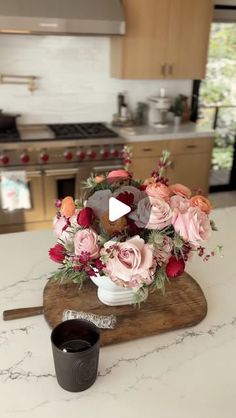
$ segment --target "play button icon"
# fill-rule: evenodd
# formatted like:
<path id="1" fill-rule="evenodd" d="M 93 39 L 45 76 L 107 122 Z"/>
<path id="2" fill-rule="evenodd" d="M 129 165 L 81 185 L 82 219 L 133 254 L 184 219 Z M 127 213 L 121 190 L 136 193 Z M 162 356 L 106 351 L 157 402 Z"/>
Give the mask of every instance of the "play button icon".
<path id="1" fill-rule="evenodd" d="M 131 208 L 127 205 L 123 203 L 117 199 L 113 197 L 112 196 L 109 200 L 109 221 L 112 222 L 116 221 L 117 220 L 123 216 L 127 214 L 131 211 Z"/>

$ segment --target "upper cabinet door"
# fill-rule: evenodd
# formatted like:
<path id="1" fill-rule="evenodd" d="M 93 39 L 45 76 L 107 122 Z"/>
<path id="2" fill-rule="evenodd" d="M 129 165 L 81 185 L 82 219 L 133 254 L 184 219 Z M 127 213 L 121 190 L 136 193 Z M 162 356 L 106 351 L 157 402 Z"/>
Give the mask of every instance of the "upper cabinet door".
<path id="1" fill-rule="evenodd" d="M 213 7 L 213 0 L 123 0 L 124 7 L 126 18 L 126 36 L 111 37 L 111 73 L 114 77 L 130 79 L 159 79 L 163 78 L 180 79 L 200 79 L 204 78 L 206 65 L 209 36 Z"/>
<path id="2" fill-rule="evenodd" d="M 166 50 L 168 32 L 170 9 L 170 0 L 123 0 L 126 20 L 126 35 L 123 37 L 116 37 L 111 39 L 111 60 L 112 76 L 129 79 L 156 79 L 165 77 Z"/>
<path id="3" fill-rule="evenodd" d="M 213 7 L 212 0 L 170 0 L 171 4 L 170 11 L 167 60 L 167 78 L 180 79 L 202 79 L 205 75 L 210 28 L 212 19 Z"/>

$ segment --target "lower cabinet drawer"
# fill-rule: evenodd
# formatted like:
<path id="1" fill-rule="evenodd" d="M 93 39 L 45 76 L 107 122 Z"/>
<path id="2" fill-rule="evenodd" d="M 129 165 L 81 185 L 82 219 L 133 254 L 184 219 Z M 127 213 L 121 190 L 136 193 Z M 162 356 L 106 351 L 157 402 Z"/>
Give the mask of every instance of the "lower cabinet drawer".
<path id="1" fill-rule="evenodd" d="M 212 147 L 213 147 L 214 140 L 213 136 L 212 138 L 208 137 L 209 138 L 197 138 L 181 139 L 177 140 L 169 141 L 169 145 L 168 148 L 172 155 L 173 154 L 191 154 L 206 153 L 211 152 Z"/>
<path id="2" fill-rule="evenodd" d="M 149 142 L 131 143 L 133 159 L 134 158 L 139 157 L 144 157 L 142 158 L 148 157 L 152 157 L 157 155 L 161 155 L 161 154 L 164 149 L 168 149 L 168 146 L 169 142 L 167 141 L 151 141 L 153 142 L 147 141 Z"/>

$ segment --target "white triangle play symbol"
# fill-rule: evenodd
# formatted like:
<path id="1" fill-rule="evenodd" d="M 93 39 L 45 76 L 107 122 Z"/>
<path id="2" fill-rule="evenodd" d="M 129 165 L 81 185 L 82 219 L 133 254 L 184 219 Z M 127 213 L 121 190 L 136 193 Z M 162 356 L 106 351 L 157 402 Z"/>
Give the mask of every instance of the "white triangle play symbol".
<path id="1" fill-rule="evenodd" d="M 117 220 L 131 211 L 131 208 L 127 205 L 125 204 L 113 197 L 112 196 L 109 200 L 109 221 L 112 222 L 116 221 Z"/>

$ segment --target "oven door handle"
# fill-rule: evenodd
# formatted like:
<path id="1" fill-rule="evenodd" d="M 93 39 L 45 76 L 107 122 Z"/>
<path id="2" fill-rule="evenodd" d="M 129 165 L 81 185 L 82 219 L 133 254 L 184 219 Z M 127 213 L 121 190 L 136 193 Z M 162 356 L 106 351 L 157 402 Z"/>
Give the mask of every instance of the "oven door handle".
<path id="1" fill-rule="evenodd" d="M 40 171 L 34 170 L 36 171 L 26 171 L 26 174 L 27 178 L 33 178 L 40 177 L 42 176 L 42 172 Z"/>
<path id="2" fill-rule="evenodd" d="M 55 176 L 64 175 L 73 174 L 77 174 L 79 173 L 79 169 L 77 168 L 68 168 L 64 169 L 55 169 L 45 170 L 44 172 L 45 176 Z"/>
<path id="3" fill-rule="evenodd" d="M 108 165 L 96 166 L 92 168 L 92 171 L 95 172 L 104 172 L 112 170 L 123 169 L 123 165 L 122 164 L 118 165 L 119 164 L 115 165 Z"/>

